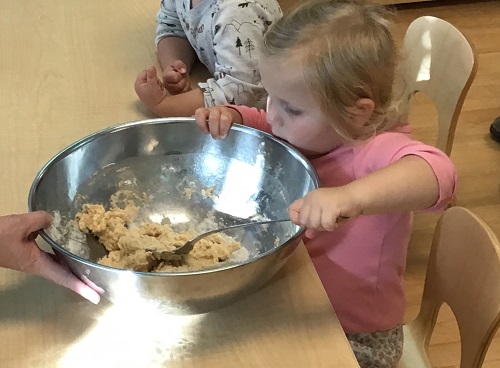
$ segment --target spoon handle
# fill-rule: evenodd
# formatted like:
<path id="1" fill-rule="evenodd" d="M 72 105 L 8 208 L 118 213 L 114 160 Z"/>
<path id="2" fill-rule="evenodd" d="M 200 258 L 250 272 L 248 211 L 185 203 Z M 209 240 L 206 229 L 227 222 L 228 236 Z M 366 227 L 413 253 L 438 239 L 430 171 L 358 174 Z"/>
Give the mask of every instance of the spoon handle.
<path id="1" fill-rule="evenodd" d="M 253 222 L 235 225 L 217 229 L 203 233 L 189 240 L 183 245 L 175 250 L 173 253 L 179 255 L 186 254 L 190 252 L 198 241 L 207 236 L 215 233 L 222 232 L 233 229 L 245 227 L 258 225 L 262 225 L 274 223 L 287 222 L 292 221 L 288 219 L 280 219 L 278 220 L 272 220 Z"/>

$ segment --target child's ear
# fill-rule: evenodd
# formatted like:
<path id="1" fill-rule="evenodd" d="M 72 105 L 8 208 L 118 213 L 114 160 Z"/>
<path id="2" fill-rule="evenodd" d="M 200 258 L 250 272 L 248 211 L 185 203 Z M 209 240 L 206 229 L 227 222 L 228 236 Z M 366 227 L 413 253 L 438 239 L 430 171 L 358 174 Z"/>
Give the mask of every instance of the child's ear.
<path id="1" fill-rule="evenodd" d="M 365 125 L 369 120 L 373 112 L 375 107 L 374 102 L 370 99 L 366 98 L 362 98 L 356 101 L 356 103 L 355 108 L 356 106 L 356 111 L 354 119 L 356 123 L 356 125 L 361 126 Z"/>

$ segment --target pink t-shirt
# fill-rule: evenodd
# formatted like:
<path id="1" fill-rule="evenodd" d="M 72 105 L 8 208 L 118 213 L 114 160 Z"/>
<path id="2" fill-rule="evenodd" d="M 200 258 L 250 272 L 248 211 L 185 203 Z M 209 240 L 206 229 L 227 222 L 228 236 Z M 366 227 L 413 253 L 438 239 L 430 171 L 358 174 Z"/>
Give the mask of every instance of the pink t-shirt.
<path id="1" fill-rule="evenodd" d="M 405 299 L 402 281 L 406 262 L 407 248 L 411 232 L 412 215 L 409 211 L 363 216 L 341 223 L 333 232 L 323 232 L 313 239 L 304 239 L 308 252 L 337 315 L 346 333 L 383 331 L 394 327 L 403 321 L 405 306 Z M 404 126 L 397 131 L 381 133 L 359 146 L 343 146 L 324 155 L 310 160 L 318 175 L 321 187 L 334 187 L 344 185 L 392 163 L 406 155 L 416 155 L 426 160 L 433 169 L 439 184 L 439 199 L 428 211 L 442 211 L 450 202 L 455 190 L 456 176 L 455 167 L 449 158 L 440 150 L 411 139 L 409 135 L 409 126 Z M 257 109 L 240 106 L 231 106 L 239 111 L 243 118 L 244 125 L 250 126 L 271 133 L 271 129 L 266 120 L 266 113 Z"/>

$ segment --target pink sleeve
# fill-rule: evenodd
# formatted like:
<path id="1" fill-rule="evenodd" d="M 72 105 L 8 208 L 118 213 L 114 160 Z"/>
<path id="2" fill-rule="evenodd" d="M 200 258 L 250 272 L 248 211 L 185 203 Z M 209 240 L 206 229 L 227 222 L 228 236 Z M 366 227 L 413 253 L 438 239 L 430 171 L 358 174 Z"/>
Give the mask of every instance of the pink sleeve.
<path id="1" fill-rule="evenodd" d="M 243 125 L 247 126 L 272 134 L 271 127 L 266 119 L 266 112 L 263 110 L 259 110 L 254 107 L 249 107 L 242 105 L 227 105 L 227 107 L 233 108 L 239 112 L 242 117 Z"/>
<path id="2" fill-rule="evenodd" d="M 439 190 L 439 195 L 438 199 L 434 205 L 426 210 L 425 212 L 439 211 L 445 209 L 452 199 L 456 189 L 457 176 L 455 166 L 449 157 L 444 153 L 435 147 L 427 145 L 415 140 L 404 134 L 395 132 L 381 134 L 376 137 L 360 148 L 356 155 L 356 160 L 360 160 L 356 166 L 362 169 L 355 174 L 363 176 L 387 166 L 405 156 L 410 155 L 415 155 L 420 157 L 426 161 L 431 167 L 438 182 Z"/>

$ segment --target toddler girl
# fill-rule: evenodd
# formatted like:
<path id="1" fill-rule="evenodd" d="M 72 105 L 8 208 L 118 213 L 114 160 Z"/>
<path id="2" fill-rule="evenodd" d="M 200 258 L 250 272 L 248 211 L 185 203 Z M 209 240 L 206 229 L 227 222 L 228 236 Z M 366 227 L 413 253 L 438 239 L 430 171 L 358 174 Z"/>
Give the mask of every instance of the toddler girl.
<path id="1" fill-rule="evenodd" d="M 303 4 L 271 26 L 265 36 L 260 65 L 263 86 L 269 94 L 267 112 L 241 106 L 197 109 L 195 116 L 200 129 L 216 138 L 225 138 L 232 123 L 241 123 L 270 133 L 294 146 L 307 157 L 315 168 L 320 180 L 320 188 L 293 202 L 288 209 L 292 222 L 307 228 L 304 242 L 361 367 L 395 367 L 401 355 L 403 342 L 402 325 L 405 308 L 404 292 L 402 282 L 412 220 L 412 211 L 435 211 L 444 209 L 451 201 L 455 189 L 456 175 L 454 166 L 448 157 L 437 149 L 409 138 L 409 126 L 398 119 L 397 99 L 393 90 L 397 60 L 397 49 L 389 28 L 388 12 L 383 6 L 354 1 L 313 0 Z M 337 222 L 340 217 L 349 217 L 347 221 Z"/>

